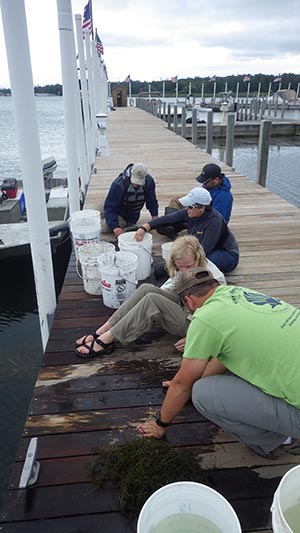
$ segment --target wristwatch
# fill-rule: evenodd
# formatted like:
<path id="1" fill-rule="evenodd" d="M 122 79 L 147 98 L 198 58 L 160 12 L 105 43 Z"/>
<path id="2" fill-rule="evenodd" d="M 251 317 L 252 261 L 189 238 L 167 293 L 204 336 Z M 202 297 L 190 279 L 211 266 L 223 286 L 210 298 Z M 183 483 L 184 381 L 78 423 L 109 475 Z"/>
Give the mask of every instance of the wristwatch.
<path id="1" fill-rule="evenodd" d="M 164 428 L 168 427 L 171 423 L 172 422 L 163 422 L 160 417 L 160 411 L 158 411 L 155 415 L 154 419 L 155 419 L 156 424 L 161 427 Z"/>

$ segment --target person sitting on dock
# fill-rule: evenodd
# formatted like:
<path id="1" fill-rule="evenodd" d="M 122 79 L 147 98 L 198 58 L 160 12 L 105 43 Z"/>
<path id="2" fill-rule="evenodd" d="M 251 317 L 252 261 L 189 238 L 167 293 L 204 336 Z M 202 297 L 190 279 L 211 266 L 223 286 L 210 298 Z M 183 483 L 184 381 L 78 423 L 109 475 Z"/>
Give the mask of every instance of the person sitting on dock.
<path id="1" fill-rule="evenodd" d="M 145 203 L 153 219 L 158 215 L 158 203 L 155 191 L 155 182 L 152 176 L 148 174 L 146 166 L 141 163 L 130 163 L 124 170 L 112 183 L 104 203 L 104 216 L 101 212 L 101 229 L 102 233 L 109 233 L 113 232 L 117 237 L 123 233 L 123 229 L 135 226 L 139 219 L 141 211 Z"/>
<path id="2" fill-rule="evenodd" d="M 212 199 L 209 191 L 201 187 L 193 188 L 186 196 L 180 198 L 180 203 L 186 208 L 173 213 L 159 217 L 142 225 L 137 231 L 135 237 L 137 241 L 142 241 L 146 232 L 166 226 L 172 226 L 177 223 L 181 223 L 186 227 L 188 234 L 196 236 L 203 247 L 207 258 L 211 261 L 224 273 L 232 271 L 237 265 L 239 261 L 239 253 L 238 244 L 233 234 L 220 214 L 212 207 Z"/>
<path id="3" fill-rule="evenodd" d="M 233 197 L 231 191 L 231 185 L 230 181 L 221 170 L 220 166 L 214 163 L 209 163 L 204 165 L 200 174 L 195 178 L 205 189 L 209 190 L 212 200 L 212 205 L 223 217 L 226 223 L 228 224 L 230 219 L 233 203 Z M 183 223 L 178 223 L 171 226 L 165 226 L 157 229 L 158 233 L 165 235 L 172 240 L 176 238 L 179 232 L 184 229 Z M 173 213 L 184 208 L 180 201 L 180 195 L 172 198 L 165 210 L 165 215 Z"/>
<path id="4" fill-rule="evenodd" d="M 152 326 L 158 325 L 171 334 L 182 337 L 174 345 L 179 351 L 183 351 L 185 337 L 189 324 L 190 316 L 182 307 L 178 298 L 174 291 L 174 280 L 178 271 L 182 271 L 200 265 L 205 265 L 214 275 L 218 279 L 220 284 L 226 284 L 225 277 L 212 262 L 206 259 L 203 249 L 198 240 L 192 236 L 184 236 L 175 240 L 172 246 L 168 261 L 168 267 L 170 278 L 160 288 L 150 284 L 143 283 L 103 325 L 98 328 L 95 335 L 86 335 L 76 341 L 78 347 L 75 352 L 81 358 L 91 358 L 106 353 L 111 353 L 115 347 L 114 341 L 118 340 L 122 345 L 126 345 L 134 341 L 146 332 L 150 330 Z"/>
<path id="5" fill-rule="evenodd" d="M 181 367 L 171 382 L 161 409 L 156 418 L 138 425 L 137 429 L 145 437 L 163 438 L 166 428 L 181 410 L 190 398 L 198 411 L 225 431 L 232 434 L 258 454 L 268 458 L 275 458 L 283 448 L 275 449 L 286 443 L 287 437 L 300 438 L 300 369 L 299 360 L 300 310 L 280 299 L 262 294 L 254 290 L 236 286 L 221 286 L 209 271 L 202 267 L 179 273 L 176 279 L 175 291 L 182 302 L 193 315 L 187 334 Z M 208 368 L 209 360 L 214 360 L 217 366 Z"/>

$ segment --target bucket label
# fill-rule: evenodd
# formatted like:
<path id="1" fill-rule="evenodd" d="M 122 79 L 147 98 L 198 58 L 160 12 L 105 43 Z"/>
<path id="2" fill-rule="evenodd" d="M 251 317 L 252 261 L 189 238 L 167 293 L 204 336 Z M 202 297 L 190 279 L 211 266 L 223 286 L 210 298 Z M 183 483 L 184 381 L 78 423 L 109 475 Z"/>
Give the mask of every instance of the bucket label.
<path id="1" fill-rule="evenodd" d="M 126 280 L 124 279 L 117 279 L 116 282 L 116 297 L 118 301 L 122 301 L 125 300 L 126 296 Z"/>

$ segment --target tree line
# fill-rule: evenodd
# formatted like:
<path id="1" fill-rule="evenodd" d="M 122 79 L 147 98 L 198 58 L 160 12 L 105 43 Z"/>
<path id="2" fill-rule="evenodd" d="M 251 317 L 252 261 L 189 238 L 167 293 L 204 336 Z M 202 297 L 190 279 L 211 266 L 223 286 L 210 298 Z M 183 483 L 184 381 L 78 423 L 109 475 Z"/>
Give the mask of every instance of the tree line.
<path id="1" fill-rule="evenodd" d="M 182 97 L 188 96 L 191 84 L 191 93 L 195 96 L 200 96 L 202 91 L 202 86 L 204 83 L 204 91 L 205 95 L 213 94 L 214 88 L 214 82 L 210 81 L 210 77 L 195 77 L 193 78 L 178 78 L 178 95 Z M 274 81 L 278 76 L 260 73 L 253 75 L 248 75 L 250 78 L 250 94 L 254 94 L 258 91 L 259 83 L 261 84 L 260 91 L 261 95 L 267 94 L 271 82 L 271 93 L 277 92 L 280 83 Z M 227 90 L 235 93 L 237 86 L 239 82 L 239 94 L 246 93 L 248 88 L 248 81 L 243 81 L 246 75 L 242 75 L 216 76 L 216 93 L 222 92 L 227 85 Z M 158 80 L 149 81 L 131 80 L 131 92 L 132 96 L 136 96 L 141 92 L 148 92 L 150 83 L 152 91 L 159 91 L 162 95 L 163 85 L 163 80 L 157 81 Z M 280 74 L 282 89 L 290 88 L 296 90 L 300 81 L 300 74 L 288 73 Z M 48 84 L 44 86 L 38 85 L 34 87 L 35 94 L 62 95 L 62 85 L 58 84 Z M 165 80 L 165 95 L 174 95 L 176 84 L 169 80 Z M 11 95 L 10 88 L 4 88 L 0 90 L 0 95 Z M 112 89 L 119 84 L 124 85 L 128 90 L 128 83 L 124 82 L 111 82 Z"/>

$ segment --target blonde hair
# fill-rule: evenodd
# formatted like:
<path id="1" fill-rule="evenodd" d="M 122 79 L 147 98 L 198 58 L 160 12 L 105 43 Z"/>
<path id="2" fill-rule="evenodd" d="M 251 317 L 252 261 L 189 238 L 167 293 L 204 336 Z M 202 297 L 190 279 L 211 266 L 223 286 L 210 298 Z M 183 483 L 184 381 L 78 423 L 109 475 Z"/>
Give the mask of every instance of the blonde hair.
<path id="1" fill-rule="evenodd" d="M 196 237 L 190 235 L 186 235 L 176 239 L 171 247 L 169 257 L 167 261 L 167 267 L 170 277 L 174 277 L 177 271 L 178 273 L 178 268 L 175 263 L 178 259 L 181 259 L 186 256 L 191 256 L 194 262 L 194 267 L 202 267 L 206 266 L 206 257 L 203 248 Z"/>

